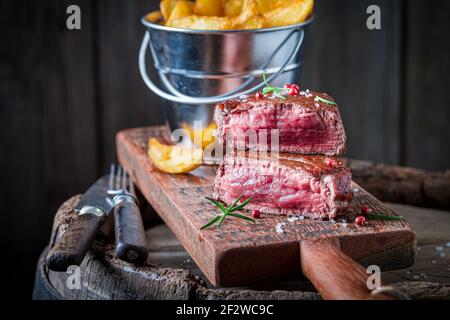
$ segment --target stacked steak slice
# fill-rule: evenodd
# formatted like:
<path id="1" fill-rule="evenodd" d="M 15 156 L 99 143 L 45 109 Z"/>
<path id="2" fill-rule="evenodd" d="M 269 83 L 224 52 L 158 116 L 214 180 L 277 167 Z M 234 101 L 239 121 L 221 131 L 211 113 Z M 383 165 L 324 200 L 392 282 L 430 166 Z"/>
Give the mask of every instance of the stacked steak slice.
<path id="1" fill-rule="evenodd" d="M 345 150 L 345 133 L 336 103 L 329 95 L 317 93 L 302 92 L 296 96 L 288 96 L 284 99 L 275 97 L 244 98 L 223 103 L 217 106 L 215 118 L 218 125 L 217 136 L 219 142 L 228 146 L 228 152 L 219 168 L 214 184 L 214 198 L 230 205 L 240 194 L 244 199 L 253 198 L 247 208 L 269 214 L 303 216 L 314 219 L 332 219 L 344 213 L 352 197 L 351 186 L 351 172 L 337 156 L 342 155 Z M 256 133 L 257 139 L 251 138 Z"/>
<path id="2" fill-rule="evenodd" d="M 218 125 L 217 138 L 220 143 L 229 143 L 232 147 L 240 149 L 247 147 L 259 150 L 270 150 L 289 153 L 335 155 L 342 155 L 345 151 L 346 136 L 338 109 L 335 105 L 326 103 L 317 99 L 316 97 L 334 103 L 333 98 L 326 94 L 314 93 L 306 93 L 286 100 L 276 99 L 258 99 L 254 97 L 228 101 L 217 106 L 216 110 L 215 119 Z M 255 145 L 249 145 L 248 136 L 246 140 L 240 137 L 244 132 L 253 132 L 259 136 L 263 131 L 266 139 L 259 139 Z M 278 130 L 279 140 L 279 145 L 274 145 L 271 140 L 271 130 Z"/>
<path id="3" fill-rule="evenodd" d="M 350 187 L 351 179 L 351 174 L 349 169 L 345 167 L 343 161 L 320 156 L 306 156 L 294 154 L 280 154 L 279 159 L 273 159 L 268 155 L 252 155 L 247 152 L 240 152 L 226 155 L 223 162 L 219 168 L 215 181 L 213 197 L 229 204 L 241 195 L 246 199 L 253 197 L 247 208 L 253 210 L 278 215 L 302 215 L 312 219 L 334 218 L 346 208 L 351 197 Z M 337 162 L 332 168 L 327 164 L 331 161 Z"/>

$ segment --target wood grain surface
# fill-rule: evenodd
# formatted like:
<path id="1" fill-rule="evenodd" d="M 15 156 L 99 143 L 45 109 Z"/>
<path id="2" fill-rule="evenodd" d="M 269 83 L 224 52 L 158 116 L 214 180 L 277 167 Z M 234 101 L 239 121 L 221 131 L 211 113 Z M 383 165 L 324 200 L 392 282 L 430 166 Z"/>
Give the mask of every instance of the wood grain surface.
<path id="1" fill-rule="evenodd" d="M 147 155 L 147 140 L 151 137 L 163 137 L 167 132 L 164 127 L 157 128 L 140 128 L 123 131 L 117 135 L 117 149 L 120 162 L 135 181 L 142 193 L 177 237 L 209 280 L 215 285 L 230 286 L 290 279 L 301 277 L 299 241 L 322 239 L 339 239 L 341 249 L 348 255 L 363 265 L 377 264 L 384 270 L 403 268 L 414 263 L 415 234 L 405 221 L 371 221 L 369 225 L 361 229 L 351 222 L 359 214 L 361 206 L 367 206 L 377 213 L 392 215 L 396 214 L 355 184 L 353 187 L 356 191 L 346 217 L 335 222 L 329 221 L 316 222 L 305 220 L 289 222 L 286 217 L 265 216 L 254 225 L 230 219 L 219 229 L 200 231 L 200 227 L 217 214 L 216 209 L 203 198 L 211 195 L 213 180 L 216 168 L 212 166 L 203 166 L 190 174 L 182 175 L 169 175 L 154 169 Z M 276 226 L 281 224 L 284 233 L 276 232 Z"/>
<path id="2" fill-rule="evenodd" d="M 280 282 L 233 288 L 214 288 L 166 225 L 155 222 L 146 230 L 149 254 L 146 264 L 138 267 L 117 259 L 114 254 L 114 239 L 108 242 L 100 238 L 94 244 L 80 268 L 81 290 L 72 290 L 67 287 L 67 280 L 72 275 L 64 272 L 52 272 L 47 269 L 45 263 L 46 249 L 42 254 L 37 266 L 35 285 L 33 295 L 33 299 L 93 299 L 97 300 L 114 299 L 165 299 L 188 300 L 262 300 L 267 299 L 316 300 L 321 298 L 309 281 L 304 279 L 298 279 L 294 281 Z M 417 232 L 418 241 L 417 258 L 414 266 L 407 269 L 382 273 L 382 281 L 403 291 L 413 299 L 450 299 L 450 273 L 448 269 L 450 262 L 450 248 L 446 248 L 445 243 L 450 240 L 448 232 L 450 225 L 447 212 L 390 204 L 397 211 L 409 219 Z M 53 246 L 54 240 L 62 235 L 73 222 L 77 214 L 74 209 L 81 196 L 74 196 L 62 205 L 55 216 L 53 230 L 49 246 Z M 436 247 L 444 246 L 447 255 L 441 256 Z"/>

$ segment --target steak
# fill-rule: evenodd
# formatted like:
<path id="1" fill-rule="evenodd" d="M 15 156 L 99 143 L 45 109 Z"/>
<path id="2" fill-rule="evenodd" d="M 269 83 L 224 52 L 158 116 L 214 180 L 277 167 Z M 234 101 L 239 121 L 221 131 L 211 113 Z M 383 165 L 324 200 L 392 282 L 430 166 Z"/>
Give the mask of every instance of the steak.
<path id="1" fill-rule="evenodd" d="M 351 186 L 351 171 L 347 168 L 342 160 L 332 157 L 280 153 L 278 161 L 275 161 L 268 153 L 256 155 L 256 152 L 234 152 L 226 155 L 215 176 L 213 198 L 230 206 L 241 194 L 243 201 L 252 197 L 251 203 L 245 208 L 251 210 L 257 210 L 263 213 L 278 215 L 304 216 L 315 220 L 324 219 L 333 219 L 345 211 L 352 197 Z"/>
<path id="2" fill-rule="evenodd" d="M 345 151 L 346 136 L 337 105 L 332 97 L 323 93 L 310 93 L 302 92 L 297 96 L 287 96 L 285 100 L 269 97 L 259 99 L 255 97 L 245 97 L 218 104 L 215 111 L 215 120 L 219 127 L 216 133 L 218 142 L 223 145 L 227 144 L 233 149 L 269 150 L 288 153 L 342 155 Z M 273 129 L 279 129 L 279 146 L 272 145 L 271 133 Z M 245 132 L 254 132 L 259 137 L 264 137 L 264 139 L 252 140 L 245 136 Z"/>

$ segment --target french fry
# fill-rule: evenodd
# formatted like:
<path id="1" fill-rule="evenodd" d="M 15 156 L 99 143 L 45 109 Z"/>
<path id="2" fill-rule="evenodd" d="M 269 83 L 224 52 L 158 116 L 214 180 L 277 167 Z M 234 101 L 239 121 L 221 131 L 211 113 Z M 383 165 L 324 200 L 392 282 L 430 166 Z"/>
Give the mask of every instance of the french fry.
<path id="1" fill-rule="evenodd" d="M 243 4 L 243 0 L 225 0 L 224 7 L 224 15 L 228 17 L 237 17 L 240 13 L 242 9 Z"/>
<path id="2" fill-rule="evenodd" d="M 155 23 L 160 22 L 163 18 L 162 13 L 159 11 L 153 11 L 146 16 L 146 20 L 150 22 Z"/>
<path id="3" fill-rule="evenodd" d="M 179 0 L 162 0 L 160 3 L 160 10 L 162 14 L 165 21 L 168 21 L 171 13 L 175 7 L 175 6 L 178 1 Z"/>
<path id="4" fill-rule="evenodd" d="M 242 9 L 240 15 L 233 19 L 233 29 L 256 29 L 264 27 L 264 18 L 260 13 L 258 9 L 257 4 L 255 0 L 244 0 L 243 2 Z"/>
<path id="5" fill-rule="evenodd" d="M 205 16 L 222 16 L 223 12 L 223 1 L 221 0 L 196 0 L 194 10 L 196 15 Z"/>
<path id="6" fill-rule="evenodd" d="M 305 21 L 312 13 L 314 5 L 314 0 L 297 0 L 288 3 L 290 4 L 284 7 L 280 7 L 264 14 L 267 25 L 274 27 L 291 25 L 300 23 Z"/>
<path id="7" fill-rule="evenodd" d="M 172 20 L 181 18 L 193 15 L 194 11 L 194 3 L 189 1 L 178 1 L 173 9 L 167 22 L 168 24 Z"/>
<path id="8" fill-rule="evenodd" d="M 160 143 L 157 139 L 153 138 L 148 141 L 148 154 L 152 162 L 152 164 L 160 170 L 167 173 L 176 174 L 188 173 L 198 168 L 202 164 L 203 153 L 201 148 L 189 148 L 182 145 L 167 145 Z"/>
<path id="9" fill-rule="evenodd" d="M 258 9 L 261 13 L 265 13 L 273 10 L 277 8 L 285 7 L 289 4 L 293 2 L 292 1 L 280 0 L 255 0 L 257 4 L 258 8 Z"/>
<path id="10" fill-rule="evenodd" d="M 167 26 L 186 29 L 207 30 L 239 30 L 258 29 L 268 27 L 274 27 L 291 25 L 303 22 L 312 14 L 314 6 L 314 0 L 200 0 L 193 1 L 181 0 L 162 0 L 160 4 L 160 12 L 156 11 L 151 13 L 146 16 L 146 20 L 156 23 L 161 23 Z"/>
<path id="11" fill-rule="evenodd" d="M 200 148 L 205 149 L 211 144 L 215 142 L 215 138 L 214 133 L 216 131 L 217 127 L 216 123 L 214 122 L 207 127 L 197 131 L 193 129 L 190 125 L 186 123 L 182 124 L 182 128 L 188 131 L 189 132 L 189 136 L 191 140 L 196 146 Z"/>
<path id="12" fill-rule="evenodd" d="M 263 16 L 259 15 L 257 16 L 251 17 L 239 25 L 237 25 L 236 24 L 235 29 L 242 30 L 249 30 L 260 29 L 265 27 L 265 20 Z"/>
<path id="13" fill-rule="evenodd" d="M 192 15 L 194 16 L 189 16 L 177 19 L 170 20 L 170 24 L 166 24 L 171 27 L 188 29 L 201 30 L 231 30 L 233 25 L 231 19 L 227 17 L 218 17 L 198 16 Z"/>

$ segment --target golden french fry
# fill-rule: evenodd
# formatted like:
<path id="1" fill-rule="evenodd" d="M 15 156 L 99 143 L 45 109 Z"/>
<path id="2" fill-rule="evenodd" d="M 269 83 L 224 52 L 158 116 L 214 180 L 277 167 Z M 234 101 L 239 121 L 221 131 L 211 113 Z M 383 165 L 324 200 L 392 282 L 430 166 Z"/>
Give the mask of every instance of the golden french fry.
<path id="1" fill-rule="evenodd" d="M 242 9 L 243 4 L 243 0 L 225 0 L 224 7 L 224 15 L 228 17 L 235 17 L 239 15 Z"/>
<path id="2" fill-rule="evenodd" d="M 160 10 L 162 14 L 165 21 L 166 21 L 170 18 L 170 14 L 171 14 L 176 5 L 179 0 L 162 0 L 160 3 Z"/>
<path id="3" fill-rule="evenodd" d="M 258 9 L 261 13 L 265 13 L 281 7 L 285 7 L 291 3 L 292 3 L 292 0 L 291 1 L 281 0 L 255 0 L 257 4 L 258 8 Z"/>
<path id="4" fill-rule="evenodd" d="M 223 13 L 223 1 L 221 0 L 196 0 L 194 10 L 196 15 L 205 16 L 221 16 Z"/>
<path id="5" fill-rule="evenodd" d="M 286 6 L 277 8 L 271 11 L 264 13 L 264 17 L 266 20 L 267 25 L 274 27 L 280 26 L 284 26 L 296 24 L 303 22 L 312 14 L 314 5 L 314 0 L 296 0 L 291 2 Z"/>
<path id="6" fill-rule="evenodd" d="M 244 21 L 242 24 L 238 25 L 235 26 L 235 29 L 244 30 L 249 30 L 260 29 L 265 27 L 265 20 L 263 16 L 259 15 L 250 18 Z"/>
<path id="7" fill-rule="evenodd" d="M 153 138 L 148 141 L 148 154 L 152 162 L 152 164 L 160 170 L 167 173 L 176 174 L 188 173 L 196 169 L 201 165 L 203 156 L 202 148 L 190 148 L 180 145 L 169 145 L 161 144 L 157 139 Z"/>
<path id="8" fill-rule="evenodd" d="M 241 12 L 239 16 L 233 18 L 233 29 L 256 29 L 264 27 L 264 18 L 260 13 L 258 9 L 257 4 L 255 0 L 244 0 L 243 3 Z"/>
<path id="9" fill-rule="evenodd" d="M 163 18 L 162 13 L 159 11 L 153 11 L 146 16 L 146 20 L 150 22 L 156 23 L 161 21 Z"/>
<path id="10" fill-rule="evenodd" d="M 227 17 L 216 17 L 198 16 L 192 15 L 194 16 L 189 16 L 177 19 L 171 20 L 168 26 L 172 27 L 189 29 L 200 30 L 231 30 L 233 25 L 231 19 Z"/>
<path id="11" fill-rule="evenodd" d="M 182 128 L 188 131 L 189 132 L 189 136 L 191 140 L 197 147 L 201 147 L 202 149 L 206 149 L 210 144 L 215 142 L 215 138 L 214 133 L 217 128 L 217 127 L 216 123 L 212 122 L 207 128 L 203 128 L 200 130 L 195 130 L 190 126 L 186 123 L 182 124 Z"/>
<path id="12" fill-rule="evenodd" d="M 193 12 L 194 6 L 194 2 L 188 1 L 178 1 L 173 9 L 167 22 L 169 24 L 171 20 L 172 20 L 188 16 L 193 15 L 194 11 Z"/>

